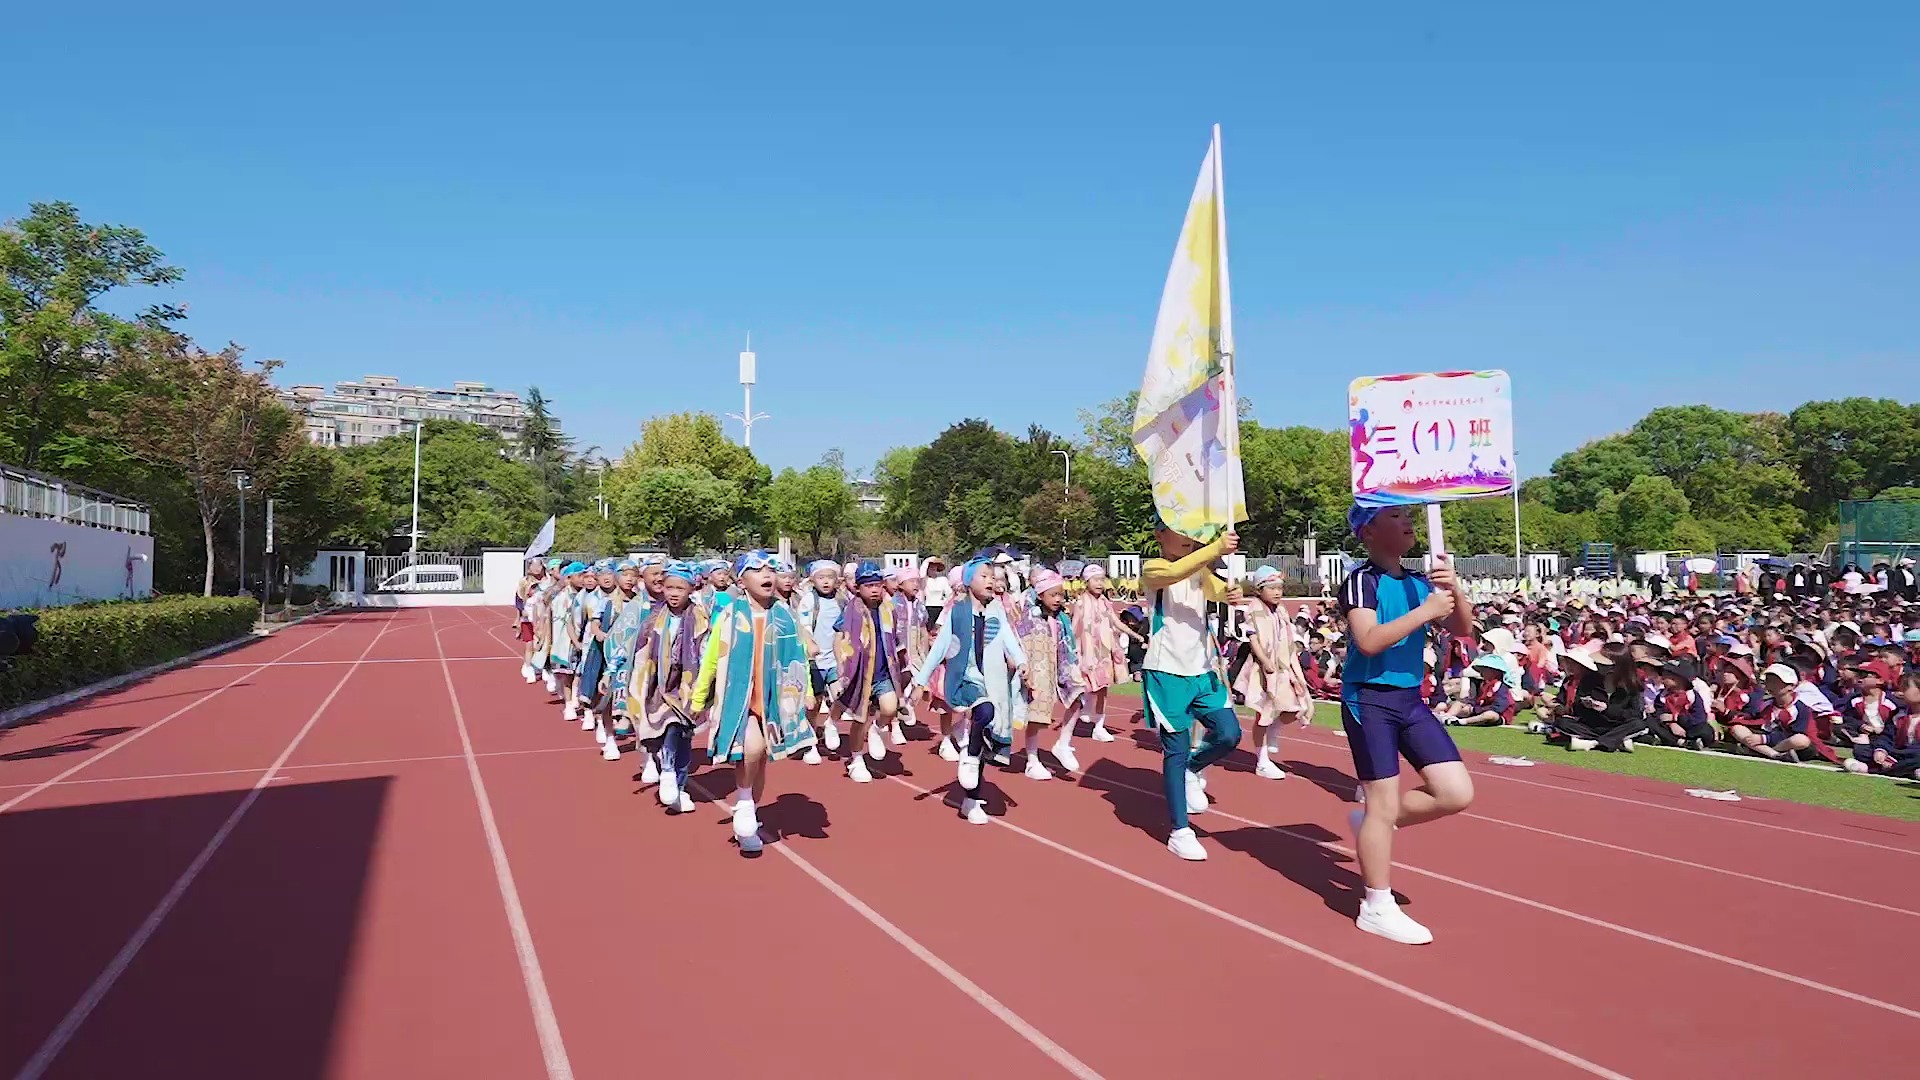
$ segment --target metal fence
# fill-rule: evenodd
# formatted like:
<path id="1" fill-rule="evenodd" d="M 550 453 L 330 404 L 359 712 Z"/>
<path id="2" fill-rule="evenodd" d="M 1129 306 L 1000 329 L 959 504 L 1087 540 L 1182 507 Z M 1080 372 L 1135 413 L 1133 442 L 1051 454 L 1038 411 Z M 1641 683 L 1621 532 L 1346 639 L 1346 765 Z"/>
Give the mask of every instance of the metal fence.
<path id="1" fill-rule="evenodd" d="M 366 580 L 372 592 L 406 593 L 429 592 L 464 592 L 475 593 L 483 591 L 483 556 L 459 556 L 437 552 L 422 552 L 414 555 L 368 556 L 366 560 Z"/>
<path id="2" fill-rule="evenodd" d="M 106 492 L 15 467 L 0 465 L 0 512 L 54 520 L 123 532 L 145 535 L 152 533 L 148 505 Z"/>

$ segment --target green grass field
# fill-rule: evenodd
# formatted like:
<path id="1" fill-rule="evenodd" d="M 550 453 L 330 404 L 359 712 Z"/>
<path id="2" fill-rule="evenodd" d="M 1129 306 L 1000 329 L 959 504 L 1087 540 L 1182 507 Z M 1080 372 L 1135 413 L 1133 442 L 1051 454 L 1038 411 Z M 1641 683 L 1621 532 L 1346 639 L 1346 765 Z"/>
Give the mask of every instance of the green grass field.
<path id="1" fill-rule="evenodd" d="M 1572 752 L 1518 728 L 1449 728 L 1461 748 L 1492 754 L 1525 756 L 1537 761 L 1659 780 L 1687 787 L 1737 791 L 1742 795 L 1789 801 L 1911 821 L 1920 821 L 1920 784 L 1852 774 L 1826 768 L 1803 768 L 1712 752 L 1690 752 L 1642 746 L 1635 753 Z M 1338 706 L 1323 701 L 1316 709 L 1315 726 L 1339 729 Z M 1139 697 L 1139 684 L 1120 684 L 1113 689 L 1114 696 Z"/>

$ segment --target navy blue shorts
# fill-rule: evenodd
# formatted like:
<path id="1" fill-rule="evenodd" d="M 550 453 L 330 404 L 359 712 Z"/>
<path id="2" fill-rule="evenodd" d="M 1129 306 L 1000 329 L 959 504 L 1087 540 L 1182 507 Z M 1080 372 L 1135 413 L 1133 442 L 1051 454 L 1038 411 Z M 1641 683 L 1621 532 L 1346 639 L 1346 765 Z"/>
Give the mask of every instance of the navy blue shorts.
<path id="1" fill-rule="evenodd" d="M 1362 685 L 1345 689 L 1341 702 L 1342 719 L 1358 778 L 1363 782 L 1397 777 L 1402 756 L 1418 770 L 1442 762 L 1463 760 L 1444 725 L 1421 699 L 1417 688 Z"/>

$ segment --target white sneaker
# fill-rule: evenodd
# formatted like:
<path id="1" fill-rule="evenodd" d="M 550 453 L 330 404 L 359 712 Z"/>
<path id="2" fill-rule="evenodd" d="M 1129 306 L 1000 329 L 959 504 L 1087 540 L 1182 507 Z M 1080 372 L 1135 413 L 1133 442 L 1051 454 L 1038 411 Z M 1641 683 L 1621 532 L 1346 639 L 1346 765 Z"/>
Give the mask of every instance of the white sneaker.
<path id="1" fill-rule="evenodd" d="M 1578 737 L 1569 737 L 1569 749 L 1575 751 L 1590 751 L 1596 749 L 1599 745 L 1596 739 Z"/>
<path id="2" fill-rule="evenodd" d="M 1363 903 L 1355 925 L 1361 930 L 1402 944 L 1419 945 L 1431 943 L 1434 939 L 1431 931 L 1404 913 L 1397 903 L 1380 908 L 1371 907 Z"/>
<path id="3" fill-rule="evenodd" d="M 661 774 L 658 762 L 651 752 L 646 753 L 641 780 L 643 784 L 659 783 Z"/>
<path id="4" fill-rule="evenodd" d="M 841 737 L 836 724 L 829 719 L 823 726 L 822 735 L 827 751 L 837 751 L 841 744 Z"/>
<path id="5" fill-rule="evenodd" d="M 557 678 L 551 673 L 547 673 L 544 677 L 544 684 L 546 691 L 550 694 L 558 693 L 558 687 Z"/>
<path id="6" fill-rule="evenodd" d="M 890 740 L 893 745 L 903 745 L 906 741 L 903 725 L 901 721 L 896 720 L 891 727 L 890 736 Z"/>
<path id="7" fill-rule="evenodd" d="M 941 738 L 938 750 L 939 756 L 944 760 L 952 762 L 959 762 L 961 755 L 950 738 Z"/>
<path id="8" fill-rule="evenodd" d="M 990 824 L 990 819 L 985 810 L 983 801 L 969 798 L 962 800 L 961 809 L 961 815 L 968 823 L 976 825 Z"/>
<path id="9" fill-rule="evenodd" d="M 763 842 L 759 835 L 759 824 L 754 805 L 750 802 L 744 801 L 737 803 L 732 813 L 732 830 L 740 849 L 744 853 L 756 853 L 763 849 Z"/>
<path id="10" fill-rule="evenodd" d="M 675 813 L 683 814 L 692 813 L 695 809 L 695 805 L 689 794 L 682 790 L 673 809 Z"/>
<path id="11" fill-rule="evenodd" d="M 604 761 L 620 761 L 621 755 L 617 740 L 611 737 L 606 737 L 602 743 L 601 753 Z"/>
<path id="12" fill-rule="evenodd" d="M 846 771 L 849 778 L 857 783 L 871 783 L 873 778 L 863 758 L 856 755 L 851 759 Z"/>
<path id="13" fill-rule="evenodd" d="M 679 787 L 677 773 L 672 770 L 662 770 L 657 795 L 659 801 L 662 806 L 671 807 L 677 803 L 682 792 Z"/>
<path id="14" fill-rule="evenodd" d="M 1623 742 L 1621 749 L 1624 752 L 1633 752 L 1635 747 L 1634 739 L 1630 738 Z"/>
<path id="15" fill-rule="evenodd" d="M 1105 727 L 1104 721 L 1095 723 L 1090 736 L 1094 742 L 1116 742 L 1116 736 Z"/>
<path id="16" fill-rule="evenodd" d="M 970 755 L 959 758 L 957 773 L 957 779 L 962 789 L 968 791 L 977 790 L 981 776 L 981 760 Z"/>
<path id="17" fill-rule="evenodd" d="M 1036 750 L 1028 754 L 1024 772 L 1026 778 L 1037 781 L 1053 779 L 1052 774 L 1041 761 Z"/>
<path id="18" fill-rule="evenodd" d="M 1171 831 L 1166 847 L 1179 858 L 1189 861 L 1205 861 L 1208 857 L 1205 849 L 1198 840 L 1191 827 Z"/>
<path id="19" fill-rule="evenodd" d="M 1070 746 L 1063 744 L 1056 744 L 1052 749 L 1053 754 L 1063 767 L 1071 772 L 1079 772 L 1081 767 L 1076 755 Z"/>
<path id="20" fill-rule="evenodd" d="M 523 668 L 524 683 L 531 685 L 535 684 L 539 678 L 538 673 L 530 668 Z"/>
<path id="21" fill-rule="evenodd" d="M 1186 775 L 1185 783 L 1187 802 L 1187 809 L 1189 814 L 1203 813 L 1207 811 L 1209 803 L 1199 776 L 1189 771 Z"/>
<path id="22" fill-rule="evenodd" d="M 570 699 L 563 706 L 563 720 L 568 721 L 572 721 L 578 719 L 578 713 L 575 702 Z"/>
<path id="23" fill-rule="evenodd" d="M 803 763 L 811 765 L 816 765 L 821 764 L 823 759 L 821 754 L 817 745 L 813 745 L 808 748 L 802 758 Z"/>
<path id="24" fill-rule="evenodd" d="M 887 752 L 885 739 L 876 725 L 870 725 L 868 731 L 866 752 L 868 757 L 875 761 L 880 761 L 885 759 Z"/>
<path id="25" fill-rule="evenodd" d="M 1269 759 L 1263 758 L 1258 760 L 1255 771 L 1257 776 L 1266 779 L 1285 779 L 1288 775 L 1284 769 L 1274 763 Z"/>
<path id="26" fill-rule="evenodd" d="M 1197 780 L 1202 791 L 1206 791 L 1208 784 L 1208 780 L 1204 772 L 1190 771 L 1189 775 Z"/>
<path id="27" fill-rule="evenodd" d="M 1002 766 L 1009 766 L 1011 763 L 1011 758 L 1008 751 L 1003 750 L 995 752 L 992 756 L 992 761 L 996 764 Z"/>
<path id="28" fill-rule="evenodd" d="M 590 710 L 582 710 L 580 718 L 582 730 L 593 730 L 596 723 L 596 719 L 594 713 Z"/>

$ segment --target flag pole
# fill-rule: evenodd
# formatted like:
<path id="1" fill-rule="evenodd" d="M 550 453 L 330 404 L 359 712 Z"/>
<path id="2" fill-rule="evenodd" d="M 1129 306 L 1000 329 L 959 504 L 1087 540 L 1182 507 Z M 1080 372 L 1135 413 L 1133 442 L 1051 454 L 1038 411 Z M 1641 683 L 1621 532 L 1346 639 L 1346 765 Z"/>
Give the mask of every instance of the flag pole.
<path id="1" fill-rule="evenodd" d="M 1226 467 L 1219 471 L 1224 532 L 1234 529 L 1232 497 L 1231 470 L 1239 452 L 1237 387 L 1234 370 L 1234 350 L 1224 188 L 1224 160 L 1220 124 L 1214 124 L 1212 133 L 1215 239 L 1217 261 L 1216 300 L 1219 306 L 1219 317 L 1224 421 L 1221 428 L 1225 449 Z"/>

